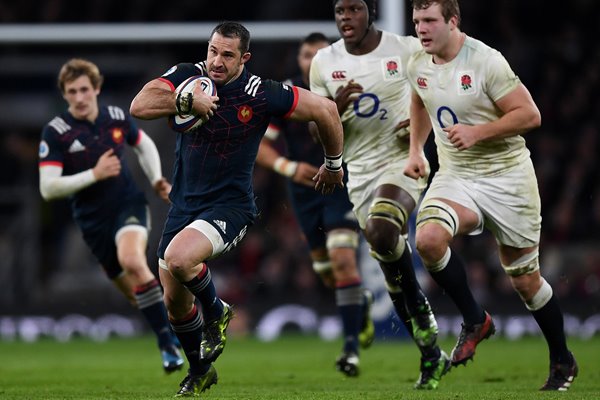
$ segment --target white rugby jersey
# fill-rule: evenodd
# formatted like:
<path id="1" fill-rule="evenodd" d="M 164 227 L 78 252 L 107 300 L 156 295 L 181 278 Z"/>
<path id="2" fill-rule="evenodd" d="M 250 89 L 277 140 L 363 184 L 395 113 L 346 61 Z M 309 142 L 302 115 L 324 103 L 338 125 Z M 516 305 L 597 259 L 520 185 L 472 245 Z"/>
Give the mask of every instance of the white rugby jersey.
<path id="1" fill-rule="evenodd" d="M 440 168 L 464 177 L 495 175 L 522 162 L 529 157 L 529 152 L 521 135 L 481 142 L 466 150 L 459 151 L 450 142 L 442 129 L 458 123 L 469 125 L 479 125 L 499 119 L 503 114 L 493 103 L 512 91 L 521 83 L 500 52 L 475 39 L 467 36 L 461 49 L 455 58 L 446 64 L 438 65 L 433 63 L 432 56 L 421 50 L 412 55 L 409 61 L 407 74 L 412 87 L 422 99 L 430 117 L 435 135 Z"/>
<path id="2" fill-rule="evenodd" d="M 310 90 L 325 97 L 334 98 L 337 90 L 348 83 L 352 79 L 363 87 L 363 91 L 344 113 L 341 118 L 344 128 L 344 158 L 351 170 L 357 160 L 363 165 L 376 165 L 389 158 L 404 154 L 407 150 L 407 144 L 401 145 L 398 136 L 406 136 L 409 131 L 395 132 L 394 128 L 401 121 L 409 118 L 410 90 L 406 75 L 406 67 L 409 55 L 421 48 L 419 40 L 414 37 L 405 37 L 383 31 L 380 43 L 372 52 L 364 55 L 352 55 L 347 52 L 342 39 L 318 51 L 312 62 L 310 70 Z"/>

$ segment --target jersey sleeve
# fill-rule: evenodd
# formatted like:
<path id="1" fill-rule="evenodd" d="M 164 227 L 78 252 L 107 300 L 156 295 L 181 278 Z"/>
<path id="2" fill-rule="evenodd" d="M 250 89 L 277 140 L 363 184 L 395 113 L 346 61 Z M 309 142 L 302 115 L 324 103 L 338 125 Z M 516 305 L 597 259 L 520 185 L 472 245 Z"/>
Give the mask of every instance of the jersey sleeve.
<path id="1" fill-rule="evenodd" d="M 486 86 L 486 92 L 493 101 L 497 101 L 515 89 L 520 84 L 520 79 L 515 74 L 506 60 L 499 52 L 494 52 L 491 56 L 486 58 L 486 70 L 487 70 L 485 86 Z"/>
<path id="2" fill-rule="evenodd" d="M 298 92 L 296 87 L 272 80 L 266 80 L 263 82 L 264 90 L 267 102 L 267 109 L 270 115 L 277 117 L 282 117 L 284 118 L 291 114 L 295 109 L 298 101 Z"/>
<path id="3" fill-rule="evenodd" d="M 197 75 L 204 75 L 202 67 L 202 63 L 195 64 L 191 63 L 180 63 L 173 66 L 162 75 L 158 79 L 170 85 L 172 91 L 174 91 L 183 81 L 189 77 Z"/>
<path id="4" fill-rule="evenodd" d="M 330 94 L 322 77 L 320 69 L 320 59 L 318 51 L 311 63 L 310 72 L 309 74 L 310 88 L 311 91 L 324 97 L 333 98 L 332 94 Z"/>
<path id="5" fill-rule="evenodd" d="M 127 143 L 131 146 L 136 146 L 139 142 L 141 138 L 141 132 L 135 120 L 127 113 L 126 122 L 128 127 L 126 139 Z"/>
<path id="6" fill-rule="evenodd" d="M 63 167 L 63 163 L 64 159 L 63 155 L 63 151 L 59 142 L 55 138 L 57 133 L 51 126 L 47 125 L 43 130 L 39 147 L 39 166 L 51 165 L 56 166 Z"/>

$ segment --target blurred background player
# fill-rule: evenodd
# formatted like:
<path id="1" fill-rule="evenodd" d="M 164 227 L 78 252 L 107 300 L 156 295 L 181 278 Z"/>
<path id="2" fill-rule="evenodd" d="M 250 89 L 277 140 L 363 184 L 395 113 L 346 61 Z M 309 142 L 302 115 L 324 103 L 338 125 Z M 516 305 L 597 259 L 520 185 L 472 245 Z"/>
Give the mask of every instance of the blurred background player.
<path id="1" fill-rule="evenodd" d="M 272 120 L 261 143 L 257 157 L 258 164 L 271 169 L 290 179 L 289 186 L 290 199 L 298 221 L 307 240 L 314 269 L 319 275 L 326 286 L 335 290 L 335 299 L 342 322 L 344 342 L 342 355 L 335 361 L 338 370 L 349 376 L 356 376 L 359 372 L 359 347 L 366 348 L 370 346 L 374 338 L 374 326 L 369 311 L 372 300 L 372 294 L 362 287 L 362 282 L 356 259 L 356 251 L 359 242 L 358 233 L 359 227 L 345 188 L 338 188 L 330 195 L 324 196 L 314 190 L 313 178 L 323 159 L 323 152 L 316 133 L 309 130 L 317 128 L 311 123 L 291 121 L 278 118 Z M 309 89 L 309 70 L 311 61 L 318 50 L 330 44 L 326 36 L 321 33 L 312 33 L 301 41 L 297 57 L 298 65 L 302 73 L 284 83 Z M 284 133 L 289 159 L 280 154 L 273 142 L 277 139 L 280 133 Z"/>
<path id="2" fill-rule="evenodd" d="M 233 248 L 242 240 L 257 214 L 252 184 L 252 173 L 260 142 L 272 116 L 305 121 L 316 121 L 326 160 L 313 179 L 317 190 L 327 194 L 343 184 L 342 158 L 343 136 L 341 123 L 333 102 L 304 89 L 270 80 L 263 80 L 246 69 L 245 64 L 251 57 L 249 50 L 250 34 L 244 26 L 235 22 L 223 22 L 215 27 L 210 36 L 206 60 L 198 63 L 181 63 L 174 66 L 161 76 L 148 82 L 131 102 L 131 114 L 142 119 L 155 119 L 177 114 L 183 115 L 196 114 L 207 122 L 193 132 L 178 133 L 173 187 L 169 197 L 172 203 L 158 250 L 161 281 L 165 288 L 165 300 L 173 328 L 181 342 L 190 366 L 188 374 L 181 383 L 177 396 L 195 396 L 217 383 L 217 372 L 212 364 L 222 352 L 226 343 L 226 330 L 233 313 L 232 308 L 218 297 L 206 261 L 222 255 Z M 174 92 L 181 82 L 194 75 L 209 76 L 217 86 L 217 96 L 207 96 L 199 86 L 189 95 L 181 96 Z M 196 307 L 195 300 L 201 304 L 202 318 Z"/>
<path id="3" fill-rule="evenodd" d="M 138 308 L 156 335 L 161 353 L 164 371 L 171 372 L 181 368 L 184 362 L 177 347 L 179 343 L 172 333 L 163 301 L 161 285 L 148 267 L 146 253 L 150 216 L 144 193 L 138 189 L 127 166 L 124 156 L 125 144 L 132 146 L 145 173 L 157 194 L 167 202 L 171 186 L 162 175 L 160 158 L 154 142 L 143 132 L 126 112 L 117 106 L 99 106 L 98 101 L 103 79 L 97 66 L 88 60 L 72 59 L 62 66 L 58 76 L 58 86 L 68 106 L 67 110 L 50 121 L 43 129 L 39 152 L 40 192 L 45 200 L 68 197 L 74 219 L 81 231 L 84 239 L 110 279 L 132 304 Z"/>
<path id="4" fill-rule="evenodd" d="M 313 60 L 310 71 L 310 87 L 313 92 L 335 100 L 344 126 L 345 159 L 348 169 L 348 192 L 361 228 L 370 247 L 371 254 L 378 262 L 384 274 L 387 288 L 397 313 L 421 351 L 420 375 L 414 387 L 418 389 L 435 389 L 449 367 L 449 358 L 437 345 L 437 324 L 428 301 L 417 280 L 413 267 L 410 247 L 406 237 L 408 219 L 426 185 L 427 175 L 416 181 L 408 178 L 402 174 L 409 152 L 408 136 L 410 89 L 405 73 L 405 66 L 410 54 L 419 49 L 419 41 L 413 37 L 405 37 L 375 29 L 376 4 L 373 0 L 333 0 L 336 25 L 342 39 L 319 51 Z"/>
<path id="5" fill-rule="evenodd" d="M 416 241 L 420 256 L 433 278 L 453 300 L 464 318 L 460 335 L 451 355 L 453 365 L 464 364 L 474 356 L 477 344 L 492 335 L 495 330 L 492 318 L 475 299 L 469 287 L 463 262 L 449 247 L 455 235 L 480 234 L 485 227 L 492 232 L 497 242 L 500 261 L 513 286 L 537 322 L 548 344 L 550 356 L 550 375 L 541 390 L 567 390 L 578 373 L 577 362 L 567 347 L 562 314 L 552 288 L 541 275 L 538 256 L 541 225 L 541 205 L 534 168 L 522 134 L 541 125 L 540 113 L 529 92 L 500 53 L 460 31 L 460 10 L 457 0 L 413 0 L 413 22 L 423 48 L 411 57 L 408 67 L 409 82 L 412 86 L 410 156 L 405 173 L 416 179 L 421 179 L 429 173 L 423 154 L 423 146 L 433 127 L 440 168 L 434 177 L 418 211 Z"/>

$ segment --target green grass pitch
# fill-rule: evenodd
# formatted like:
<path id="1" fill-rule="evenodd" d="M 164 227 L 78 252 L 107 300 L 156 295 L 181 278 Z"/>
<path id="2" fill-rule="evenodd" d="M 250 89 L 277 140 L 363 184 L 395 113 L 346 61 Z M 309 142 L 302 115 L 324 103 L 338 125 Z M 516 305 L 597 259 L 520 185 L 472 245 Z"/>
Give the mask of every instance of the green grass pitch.
<path id="1" fill-rule="evenodd" d="M 419 356 L 415 346 L 408 342 L 396 340 L 376 341 L 372 347 L 361 354 L 361 375 L 357 378 L 346 378 L 334 369 L 333 365 L 341 346 L 339 341 L 325 342 L 317 338 L 288 335 L 267 344 L 253 339 L 230 337 L 225 351 L 215 364 L 219 374 L 219 382 L 201 396 L 206 399 L 274 399 L 374 400 L 379 399 L 494 400 L 523 399 L 600 399 L 600 337 L 585 341 L 571 338 L 569 342 L 580 366 L 580 375 L 568 393 L 546 393 L 537 390 L 547 376 L 547 351 L 543 338 L 528 338 L 517 341 L 493 339 L 480 344 L 474 362 L 465 367 L 454 368 L 444 378 L 438 390 L 429 392 L 415 391 L 412 386 L 418 375 Z M 172 399 L 185 373 L 164 374 L 160 367 L 160 358 L 151 337 L 129 339 L 114 339 L 101 343 L 78 339 L 66 343 L 44 340 L 34 343 L 0 342 L 0 399 Z M 449 353 L 454 341 L 444 340 L 441 345 Z"/>

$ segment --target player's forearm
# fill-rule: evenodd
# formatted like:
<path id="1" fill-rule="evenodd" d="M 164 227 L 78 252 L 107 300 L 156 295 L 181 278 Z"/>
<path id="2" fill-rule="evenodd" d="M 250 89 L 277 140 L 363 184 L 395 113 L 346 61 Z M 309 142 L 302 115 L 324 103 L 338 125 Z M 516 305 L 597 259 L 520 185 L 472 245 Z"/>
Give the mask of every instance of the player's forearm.
<path id="1" fill-rule="evenodd" d="M 481 140 L 489 140 L 500 139 L 523 134 L 531 130 L 540 126 L 541 122 L 540 114 L 534 109 L 527 107 L 521 107 L 510 111 L 504 115 L 499 119 L 489 123 L 478 126 Z"/>
<path id="2" fill-rule="evenodd" d="M 69 196 L 95 183 L 97 180 L 91 168 L 73 175 L 61 176 L 63 168 L 54 166 L 44 166 L 39 169 L 40 178 L 40 182 L 39 186 L 41 195 L 45 200 L 49 200 L 61 198 Z"/>
<path id="3" fill-rule="evenodd" d="M 153 185 L 162 178 L 162 173 L 160 157 L 155 144 L 151 139 L 144 131 L 140 131 L 141 136 L 138 144 L 133 148 L 138 158 L 139 163 L 150 182 Z"/>
<path id="4" fill-rule="evenodd" d="M 164 117 L 174 114 L 176 111 L 176 96 L 174 92 L 171 92 L 165 83 L 165 87 L 158 87 L 150 82 L 136 95 L 131 104 L 130 109 L 131 115 L 138 119 L 149 120 Z"/>
<path id="5" fill-rule="evenodd" d="M 431 122 L 424 106 L 420 106 L 412 102 L 410 110 L 410 143 L 409 150 L 411 154 L 418 154 L 422 152 L 428 136 L 432 128 Z"/>
<path id="6" fill-rule="evenodd" d="M 333 101 L 328 99 L 323 98 L 323 106 L 319 108 L 319 112 L 318 116 L 315 120 L 318 130 L 318 134 L 324 150 L 327 156 L 336 156 L 342 154 L 343 148 L 343 130 L 339 115 L 337 111 L 337 107 Z"/>

